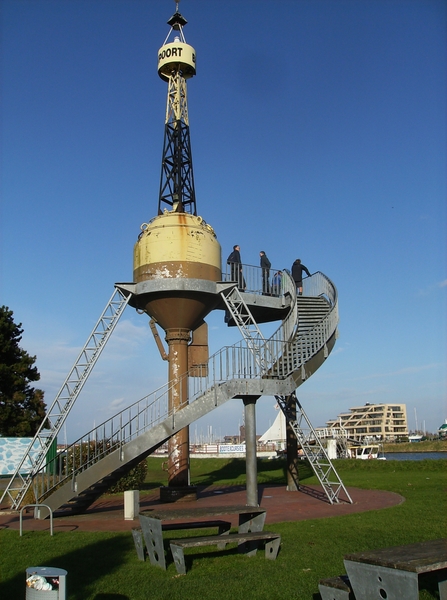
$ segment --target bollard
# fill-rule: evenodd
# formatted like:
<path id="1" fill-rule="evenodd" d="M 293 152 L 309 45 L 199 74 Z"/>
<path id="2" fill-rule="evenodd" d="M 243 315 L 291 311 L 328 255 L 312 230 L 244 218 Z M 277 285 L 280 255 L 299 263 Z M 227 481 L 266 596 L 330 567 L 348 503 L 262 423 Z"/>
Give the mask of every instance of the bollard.
<path id="1" fill-rule="evenodd" d="M 137 490 L 124 491 L 124 520 L 133 520 L 138 517 L 139 511 L 139 491 Z"/>

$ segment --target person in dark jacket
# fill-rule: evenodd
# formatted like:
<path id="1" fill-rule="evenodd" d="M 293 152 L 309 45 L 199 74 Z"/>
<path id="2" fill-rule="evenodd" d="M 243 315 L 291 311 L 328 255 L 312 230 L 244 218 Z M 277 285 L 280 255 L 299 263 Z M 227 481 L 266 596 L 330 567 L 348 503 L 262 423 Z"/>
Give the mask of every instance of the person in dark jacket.
<path id="1" fill-rule="evenodd" d="M 300 259 L 296 259 L 293 263 L 291 273 L 296 285 L 297 291 L 299 295 L 302 295 L 303 288 L 302 287 L 303 271 L 308 275 L 306 276 L 311 276 L 311 274 L 307 268 L 302 264 Z"/>
<path id="2" fill-rule="evenodd" d="M 241 291 L 245 291 L 245 283 L 242 272 L 242 267 L 240 251 L 240 246 L 238 245 L 233 246 L 233 250 L 228 257 L 227 262 L 230 266 L 231 277 L 231 281 L 235 281 L 238 282 L 238 287 Z"/>
<path id="3" fill-rule="evenodd" d="M 270 273 L 271 263 L 266 255 L 264 251 L 260 251 L 260 264 L 262 271 L 262 291 L 263 295 L 270 295 L 270 290 L 269 275 Z"/>

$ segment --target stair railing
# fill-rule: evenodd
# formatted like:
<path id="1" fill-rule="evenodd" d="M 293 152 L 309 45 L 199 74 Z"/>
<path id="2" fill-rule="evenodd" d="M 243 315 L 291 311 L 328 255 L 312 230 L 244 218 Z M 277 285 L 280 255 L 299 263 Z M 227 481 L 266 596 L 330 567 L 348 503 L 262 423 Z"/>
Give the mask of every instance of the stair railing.
<path id="1" fill-rule="evenodd" d="M 175 419 L 175 412 L 168 410 L 169 382 L 99 425 L 67 447 L 63 456 L 57 457 L 36 477 L 37 498 L 47 495 L 53 488 L 87 468 L 105 456 L 168 418 Z M 250 349 L 243 340 L 232 346 L 225 346 L 210 357 L 202 377 L 196 376 L 198 370 L 195 366 L 193 377 L 189 377 L 188 394 L 180 408 L 188 402 L 192 402 L 214 387 L 231 380 L 258 379 L 265 375 Z M 333 329 L 332 317 L 328 325 L 325 318 L 313 329 L 304 336 L 305 340 L 289 341 L 282 336 L 293 336 L 296 331 L 296 324 L 287 321 L 287 317 L 267 343 L 268 347 L 266 354 L 274 363 L 267 374 L 268 378 L 284 379 L 308 360 L 325 342 L 324 334 Z M 331 285 L 329 280 L 317 272 L 316 276 L 322 285 L 320 293 L 327 293 Z M 285 292 L 293 295 L 294 289 L 287 289 L 295 285 L 285 278 Z M 297 314 L 292 311 L 292 322 Z M 336 306 L 336 302 L 328 317 L 328 319 Z"/>
<path id="2" fill-rule="evenodd" d="M 50 447 L 58 434 L 95 364 L 105 346 L 130 299 L 129 295 L 116 288 L 96 324 L 91 334 L 79 355 L 52 404 L 48 409 L 44 418 L 28 448 L 17 467 L 0 499 L 0 503 L 5 497 L 9 497 L 14 508 L 20 505 L 36 474 L 40 471 Z M 23 475 L 23 466 L 31 462 L 31 470 Z M 39 448 L 38 452 L 32 451 L 37 443 Z"/>
<path id="3" fill-rule="evenodd" d="M 324 490 L 328 499 L 331 504 L 340 502 L 340 494 L 343 490 L 348 501 L 352 504 L 352 500 L 347 489 L 344 485 L 328 455 L 327 451 L 316 432 L 302 406 L 298 400 L 295 393 L 287 397 L 276 395 L 275 397 L 289 425 L 296 435 L 299 444 Z M 295 410 L 292 409 L 289 403 L 295 404 Z"/>

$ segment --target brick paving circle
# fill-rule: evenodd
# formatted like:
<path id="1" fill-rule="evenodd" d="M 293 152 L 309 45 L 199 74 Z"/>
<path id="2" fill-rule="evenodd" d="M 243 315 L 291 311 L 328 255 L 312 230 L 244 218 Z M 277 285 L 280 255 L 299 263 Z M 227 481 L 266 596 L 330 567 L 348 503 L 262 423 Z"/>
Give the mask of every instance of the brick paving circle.
<path id="1" fill-rule="evenodd" d="M 386 491 L 348 488 L 353 504 L 343 500 L 344 496 L 340 494 L 341 502 L 331 505 L 320 486 L 301 486 L 300 491 L 287 491 L 283 485 L 258 485 L 259 505 L 267 509 L 266 524 L 332 517 L 392 507 L 404 502 L 404 498 L 398 494 Z M 122 494 L 116 497 L 106 496 L 98 500 L 83 514 L 72 516 L 53 516 L 53 532 L 66 531 L 129 531 L 138 525 L 138 520 L 124 520 L 124 499 Z M 247 504 L 245 486 L 210 486 L 198 488 L 198 498 L 194 504 L 201 507 Z M 161 504 L 159 500 L 159 489 L 140 494 L 140 510 L 160 509 L 167 510 L 181 507 L 181 503 Z M 38 531 L 51 529 L 49 519 L 39 520 L 33 518 L 33 513 L 23 513 L 23 533 L 30 530 Z M 19 513 L 15 511 L 1 510 L 0 515 L 0 529 L 19 530 Z"/>

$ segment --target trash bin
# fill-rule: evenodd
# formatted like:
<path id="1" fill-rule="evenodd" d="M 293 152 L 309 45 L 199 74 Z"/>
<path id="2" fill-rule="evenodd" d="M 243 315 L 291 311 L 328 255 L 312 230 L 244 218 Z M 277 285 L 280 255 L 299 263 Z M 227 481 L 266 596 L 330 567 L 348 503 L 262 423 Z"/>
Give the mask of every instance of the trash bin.
<path id="1" fill-rule="evenodd" d="M 66 579 L 67 571 L 63 569 L 51 567 L 30 567 L 26 569 L 26 600 L 66 600 Z"/>

